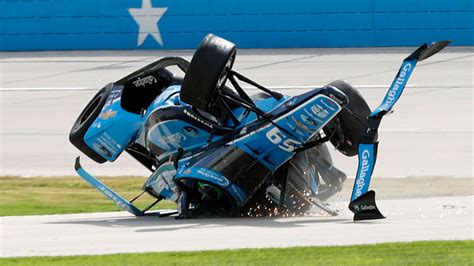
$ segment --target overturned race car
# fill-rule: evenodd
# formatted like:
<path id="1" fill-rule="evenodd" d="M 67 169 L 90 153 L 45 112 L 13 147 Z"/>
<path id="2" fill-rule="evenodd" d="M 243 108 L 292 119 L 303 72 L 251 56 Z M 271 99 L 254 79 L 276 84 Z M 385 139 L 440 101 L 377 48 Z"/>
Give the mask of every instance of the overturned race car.
<path id="1" fill-rule="evenodd" d="M 360 220 L 384 218 L 375 204 L 375 193 L 369 186 L 377 155 L 377 131 L 383 116 L 391 111 L 401 94 L 417 62 L 432 56 L 448 45 L 449 41 L 436 42 L 431 45 L 424 44 L 405 59 L 380 106 L 372 111 L 357 90 L 345 81 L 339 80 L 292 97 L 273 91 L 231 69 L 237 54 L 235 44 L 209 33 L 204 39 L 193 55 L 191 62 L 179 57 L 166 57 L 146 66 L 115 82 L 107 85 L 96 94 L 81 113 L 72 127 L 69 137 L 71 143 L 97 163 L 113 162 L 124 150 L 152 172 L 144 184 L 142 193 L 129 202 L 83 169 L 77 156 L 75 167 L 78 174 L 121 208 L 137 216 L 150 215 L 165 216 L 174 215 L 178 218 L 189 218 L 207 216 L 223 216 L 301 214 L 315 207 L 333 215 L 338 215 L 325 201 L 341 190 L 347 176 L 334 166 L 326 145 L 328 141 L 339 151 L 348 157 L 358 155 L 359 162 L 349 207 L 354 214 L 354 220 Z M 140 211 L 132 202 L 146 192 L 156 199 L 150 206 Z M 150 211 L 152 207 L 164 198 L 177 203 L 177 210 Z M 241 87 L 242 82 L 259 89 L 261 93 L 249 96 Z M 171 67 L 178 67 L 184 74 L 177 75 L 171 71 Z"/>

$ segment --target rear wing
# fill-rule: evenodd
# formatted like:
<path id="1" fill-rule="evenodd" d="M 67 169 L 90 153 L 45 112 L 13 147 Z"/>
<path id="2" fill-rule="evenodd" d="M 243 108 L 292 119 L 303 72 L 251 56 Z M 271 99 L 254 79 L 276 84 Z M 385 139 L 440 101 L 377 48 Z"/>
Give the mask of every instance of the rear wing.
<path id="1" fill-rule="evenodd" d="M 397 74 L 381 104 L 370 114 L 367 121 L 365 134 L 361 138 L 358 154 L 359 163 L 351 197 L 349 208 L 354 214 L 354 220 L 380 219 L 385 218 L 378 209 L 375 203 L 375 192 L 372 190 L 369 191 L 369 187 L 376 161 L 377 155 L 378 139 L 378 129 L 384 115 L 391 111 L 393 107 L 400 97 L 417 63 L 430 57 L 449 45 L 450 41 L 440 41 L 429 45 L 425 43 L 406 58 L 404 60 Z"/>

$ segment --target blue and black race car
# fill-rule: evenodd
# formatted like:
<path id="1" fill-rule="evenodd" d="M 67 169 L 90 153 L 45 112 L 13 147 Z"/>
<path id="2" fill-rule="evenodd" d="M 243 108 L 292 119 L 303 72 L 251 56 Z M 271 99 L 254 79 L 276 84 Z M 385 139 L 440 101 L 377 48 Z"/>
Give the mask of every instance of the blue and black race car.
<path id="1" fill-rule="evenodd" d="M 368 190 L 377 154 L 377 130 L 383 116 L 390 111 L 400 96 L 417 62 L 426 59 L 448 45 L 447 41 L 423 45 L 405 59 L 381 105 L 372 111 L 358 91 L 345 81 L 339 80 L 292 97 L 270 90 L 232 69 L 237 52 L 235 44 L 211 34 L 204 38 L 190 62 L 180 57 L 166 57 L 146 66 L 115 82 L 107 85 L 96 94 L 78 117 L 70 132 L 70 142 L 97 163 L 112 162 L 125 150 L 152 172 L 143 187 L 143 191 L 157 198 L 155 202 L 143 211 L 133 205 L 133 200 L 127 201 L 82 168 L 78 156 L 75 167 L 78 174 L 122 208 L 138 216 L 149 214 L 162 216 L 176 214 L 178 218 L 188 218 L 206 215 L 232 216 L 247 215 L 300 214 L 315 206 L 333 215 L 338 214 L 323 202 L 342 189 L 346 174 L 334 167 L 326 145 L 327 141 L 346 156 L 359 156 L 359 165 L 349 208 L 355 213 L 354 220 L 384 218 L 375 205 L 375 193 Z M 148 211 L 162 199 L 176 201 L 178 208 L 172 211 Z M 241 87 L 242 82 L 259 89 L 261 93 L 249 96 Z M 170 67 L 178 67 L 185 75 L 174 75 Z"/>

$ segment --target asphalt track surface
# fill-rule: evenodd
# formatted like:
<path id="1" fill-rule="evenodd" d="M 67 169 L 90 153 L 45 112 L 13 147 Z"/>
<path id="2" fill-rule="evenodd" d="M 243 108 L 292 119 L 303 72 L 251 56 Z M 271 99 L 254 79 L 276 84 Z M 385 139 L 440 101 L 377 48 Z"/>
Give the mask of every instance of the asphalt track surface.
<path id="1" fill-rule="evenodd" d="M 303 217 L 285 218 L 176 220 L 172 217 L 164 218 L 150 217 L 136 218 L 126 213 L 107 213 L 14 217 L 1 217 L 0 256 L 70 255 L 177 250 L 187 250 L 318 245 L 335 245 L 424 240 L 473 239 L 473 196 L 413 199 L 384 199 L 377 203 L 388 219 L 353 223 L 347 208 L 347 202 L 339 204 L 338 209 L 345 210 L 337 217 Z M 100 51 L 84 52 L 0 53 L 0 104 L 0 175 L 36 176 L 41 175 L 74 175 L 73 160 L 80 153 L 68 143 L 67 135 L 74 120 L 92 96 L 100 87 L 166 55 L 179 55 L 190 59 L 192 51 L 133 51 L 129 52 Z M 458 48 L 449 47 L 445 51 L 419 64 L 393 114 L 383 120 L 381 127 L 378 162 L 374 174 L 375 178 L 417 176 L 473 177 L 473 71 L 474 49 L 470 47 Z M 336 79 L 344 79 L 357 86 L 372 108 L 379 105 L 401 62 L 414 48 L 369 48 L 361 49 L 244 50 L 239 51 L 235 69 L 263 84 L 291 95 L 302 93 L 309 88 L 327 83 Z M 147 171 L 131 158 L 123 156 L 112 164 L 97 165 L 83 157 L 83 167 L 95 175 L 150 175 Z M 350 176 L 355 174 L 357 158 L 345 158 L 333 150 L 335 164 Z"/>
<path id="2" fill-rule="evenodd" d="M 172 217 L 161 218 L 155 217 L 146 217 L 136 218 L 124 212 L 65 215 L 10 217 L 0 218 L 3 225 L 2 257 L 98 254 L 167 251 L 181 251 L 247 248 L 305 246 L 346 245 L 375 243 L 426 240 L 462 240 L 474 238 L 472 228 L 473 196 L 459 197 L 394 200 L 382 200 L 377 203 L 388 219 L 359 222 L 353 222 L 347 210 L 339 216 L 331 217 L 266 218 L 205 219 L 183 220 L 176 220 Z"/>
<path id="3" fill-rule="evenodd" d="M 19 175 L 26 176 L 49 175 L 75 175 L 73 167 L 74 158 L 81 153 L 68 142 L 68 133 L 75 119 L 96 91 L 109 82 L 115 81 L 131 72 L 164 56 L 177 55 L 190 59 L 192 51 L 86 51 L 72 52 L 0 53 L 0 101 L 1 105 L 0 130 L 0 175 Z M 385 118 L 381 125 L 378 163 L 373 175 L 381 177 L 428 176 L 473 177 L 473 65 L 474 47 L 449 47 L 440 53 L 418 64 L 403 95 L 395 107 L 394 114 Z M 235 69 L 264 85 L 272 87 L 286 94 L 295 95 L 305 92 L 308 88 L 324 84 L 336 79 L 344 79 L 357 86 L 373 109 L 380 103 L 403 60 L 415 48 L 365 48 L 357 49 L 239 50 L 235 65 Z M 149 175 L 148 171 L 126 154 L 115 162 L 98 165 L 83 157 L 83 166 L 96 175 Z M 357 157 L 346 158 L 334 150 L 335 164 L 350 176 L 355 176 Z"/>

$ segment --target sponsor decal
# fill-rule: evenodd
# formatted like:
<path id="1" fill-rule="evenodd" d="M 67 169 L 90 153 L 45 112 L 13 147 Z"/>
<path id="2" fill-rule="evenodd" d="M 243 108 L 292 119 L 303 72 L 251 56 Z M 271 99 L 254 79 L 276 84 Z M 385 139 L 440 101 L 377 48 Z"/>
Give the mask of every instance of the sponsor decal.
<path id="1" fill-rule="evenodd" d="M 112 153 L 103 145 L 98 143 L 93 143 L 93 146 L 96 151 L 103 155 L 107 157 L 112 157 Z"/>
<path id="2" fill-rule="evenodd" d="M 317 123 L 311 118 L 303 113 L 303 114 L 300 115 L 301 120 L 308 125 L 315 126 L 317 126 Z"/>
<path id="3" fill-rule="evenodd" d="M 296 98 L 294 98 L 284 103 L 284 107 L 289 107 L 294 105 L 296 101 Z"/>
<path id="4" fill-rule="evenodd" d="M 376 210 L 376 207 L 373 205 L 361 205 L 360 208 L 362 211 L 369 211 Z"/>
<path id="5" fill-rule="evenodd" d="M 197 137 L 199 134 L 197 130 L 198 129 L 196 129 L 192 127 L 187 126 L 183 128 L 183 133 L 186 135 L 193 137 Z"/>
<path id="6" fill-rule="evenodd" d="M 106 102 L 103 107 L 103 110 L 107 109 L 109 107 L 114 103 L 120 100 L 121 95 L 122 91 L 120 86 L 118 87 L 113 89 L 110 94 Z"/>
<path id="7" fill-rule="evenodd" d="M 214 126 L 210 123 L 198 117 L 197 116 L 186 109 L 184 109 L 184 114 L 196 121 L 212 129 L 213 127 Z"/>
<path id="8" fill-rule="evenodd" d="M 362 195 L 362 191 L 366 184 L 365 183 L 365 177 L 369 169 L 369 162 L 370 154 L 369 150 L 364 150 L 362 153 L 362 165 L 360 171 L 360 173 L 356 181 L 356 186 L 357 184 L 356 190 L 356 194 L 355 192 L 356 197 L 358 197 Z"/>
<path id="9" fill-rule="evenodd" d="M 303 137 L 307 137 L 307 134 L 302 131 L 296 127 L 295 127 L 293 123 L 290 122 L 292 121 L 287 121 L 286 124 L 287 127 L 291 129 L 291 130 L 299 135 L 301 135 Z M 288 120 L 289 120 L 289 117 L 285 118 Z"/>
<path id="10" fill-rule="evenodd" d="M 93 144 L 93 148 L 97 150 L 100 153 L 107 156 L 112 157 L 119 152 L 121 151 L 119 150 L 122 146 L 115 141 L 116 140 L 106 132 L 104 132 L 96 139 L 97 143 Z"/>
<path id="11" fill-rule="evenodd" d="M 297 129 L 293 124 L 288 121 L 287 120 L 286 124 L 288 127 L 294 131 L 298 130 Z M 286 118 L 289 119 L 289 117 Z"/>
<path id="12" fill-rule="evenodd" d="M 287 122 L 286 124 L 292 131 L 293 132 L 303 137 L 304 138 L 308 136 L 308 134 L 295 127 L 295 126 L 290 123 Z"/>
<path id="13" fill-rule="evenodd" d="M 320 123 L 323 123 L 323 120 L 321 120 L 314 115 L 312 111 L 311 112 L 306 109 L 304 109 L 305 114 L 307 115 L 314 120 Z"/>
<path id="14" fill-rule="evenodd" d="M 321 100 L 322 103 L 329 109 L 333 111 L 336 111 L 338 108 L 337 104 L 335 103 L 331 100 L 327 98 L 322 97 Z"/>
<path id="15" fill-rule="evenodd" d="M 163 145 L 175 143 L 178 143 L 184 140 L 186 140 L 186 138 L 183 134 L 179 133 L 175 133 L 175 134 L 168 135 L 158 139 L 158 142 Z"/>
<path id="16" fill-rule="evenodd" d="M 313 133 L 312 130 L 309 129 L 309 128 L 299 121 L 293 116 L 291 116 L 292 121 L 300 128 L 310 133 Z"/>
<path id="17" fill-rule="evenodd" d="M 117 113 L 118 112 L 111 109 L 108 110 L 102 113 L 101 114 L 99 117 L 105 120 L 111 118 L 115 117 Z"/>
<path id="18" fill-rule="evenodd" d="M 215 172 L 205 168 L 199 168 L 197 171 L 197 173 L 209 179 L 214 181 L 219 185 L 223 187 L 225 187 L 229 185 L 230 183 L 226 178 L 216 173 Z"/>
<path id="19" fill-rule="evenodd" d="M 99 184 L 98 189 L 104 194 L 115 203 L 123 210 L 131 212 L 132 211 L 130 207 L 124 203 L 114 194 L 109 190 L 103 186 Z"/>
<path id="20" fill-rule="evenodd" d="M 383 109 L 389 109 L 396 99 L 397 94 L 400 87 L 405 81 L 408 70 L 409 72 L 412 68 L 412 64 L 410 63 L 406 63 L 401 70 L 393 86 L 389 91 L 383 104 Z"/>
<path id="21" fill-rule="evenodd" d="M 343 104 L 343 101 L 336 96 L 331 93 L 330 92 L 329 97 L 336 102 L 341 105 Z"/>
<path id="22" fill-rule="evenodd" d="M 315 105 L 311 107 L 312 112 L 317 116 L 320 118 L 324 119 L 325 118 L 328 116 L 329 112 L 326 110 L 320 105 L 319 104 L 315 104 Z M 323 97 L 322 99 L 324 99 Z"/>
<path id="23" fill-rule="evenodd" d="M 135 86 L 135 87 L 139 87 L 149 85 L 156 83 L 157 83 L 157 79 L 151 75 L 150 75 L 143 78 L 138 78 L 137 80 L 132 82 Z"/>

